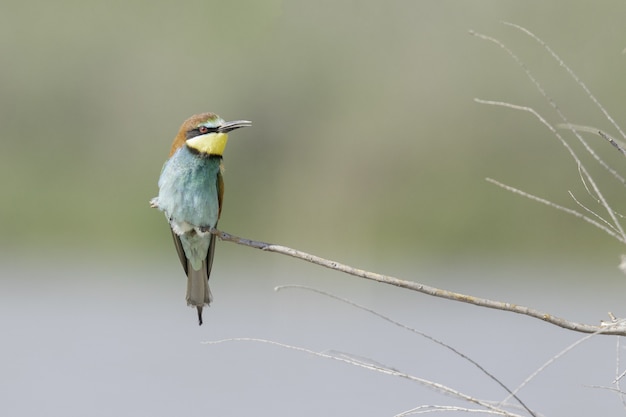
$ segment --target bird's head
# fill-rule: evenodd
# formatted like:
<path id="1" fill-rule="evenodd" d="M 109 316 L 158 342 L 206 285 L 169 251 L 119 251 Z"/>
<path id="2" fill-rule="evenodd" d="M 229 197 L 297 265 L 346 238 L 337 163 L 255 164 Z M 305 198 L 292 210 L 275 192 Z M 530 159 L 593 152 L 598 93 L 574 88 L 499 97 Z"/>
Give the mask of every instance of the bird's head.
<path id="1" fill-rule="evenodd" d="M 183 123 L 172 145 L 170 152 L 170 158 L 181 146 L 186 146 L 193 151 L 203 155 L 209 155 L 222 156 L 228 139 L 228 132 L 243 127 L 251 126 L 251 122 L 246 120 L 240 120 L 227 122 L 217 115 L 213 113 L 202 113 L 191 117 Z"/>

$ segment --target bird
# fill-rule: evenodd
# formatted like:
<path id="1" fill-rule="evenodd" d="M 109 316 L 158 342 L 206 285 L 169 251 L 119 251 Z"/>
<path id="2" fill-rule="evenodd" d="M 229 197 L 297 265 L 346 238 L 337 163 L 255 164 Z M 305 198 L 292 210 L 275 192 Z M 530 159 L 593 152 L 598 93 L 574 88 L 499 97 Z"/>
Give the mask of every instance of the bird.
<path id="1" fill-rule="evenodd" d="M 162 168 L 158 182 L 159 194 L 150 201 L 150 205 L 162 211 L 168 220 L 178 257 L 187 276 L 187 285 L 186 300 L 188 305 L 196 308 L 199 326 L 203 324 L 203 307 L 211 303 L 212 297 L 208 282 L 212 267 L 216 240 L 216 234 L 212 233 L 215 229 L 221 214 L 224 191 L 223 170 L 223 154 L 228 138 L 228 133 L 237 129 L 251 126 L 251 122 L 247 120 L 226 121 L 214 113 L 207 112 L 191 116 L 183 122 L 172 144 L 169 155 Z"/>

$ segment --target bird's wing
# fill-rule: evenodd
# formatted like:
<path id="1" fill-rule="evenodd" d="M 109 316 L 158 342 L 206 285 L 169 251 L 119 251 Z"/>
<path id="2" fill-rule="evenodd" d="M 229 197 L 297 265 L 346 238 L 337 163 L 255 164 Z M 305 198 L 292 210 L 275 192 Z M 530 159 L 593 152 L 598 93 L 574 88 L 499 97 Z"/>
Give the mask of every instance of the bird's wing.
<path id="1" fill-rule="evenodd" d="M 186 274 L 188 273 L 188 267 L 187 258 L 186 256 L 179 236 L 171 229 L 172 236 L 174 241 L 175 247 L 180 261 Z"/>
<path id="2" fill-rule="evenodd" d="M 221 215 L 223 198 L 224 190 L 224 184 L 223 177 L 221 172 L 222 168 L 220 166 L 220 170 L 218 173 L 217 179 L 218 201 L 218 208 L 219 206 L 218 215 L 218 221 Z"/>
<path id="3" fill-rule="evenodd" d="M 211 272 L 214 254 L 216 244 L 216 235 L 212 234 L 210 239 L 211 239 L 209 246 L 206 260 L 207 276 L 207 281 L 210 277 Z"/>
<path id="4" fill-rule="evenodd" d="M 211 239 L 206 259 L 207 275 L 209 278 L 211 272 L 214 254 L 215 248 L 216 238 L 216 234 L 211 235 Z M 218 204 L 219 209 L 218 212 L 218 221 L 221 214 L 222 205 L 224 189 L 224 184 L 223 177 L 220 170 L 218 173 L 217 178 Z M 217 224 L 214 226 L 217 227 Z"/>

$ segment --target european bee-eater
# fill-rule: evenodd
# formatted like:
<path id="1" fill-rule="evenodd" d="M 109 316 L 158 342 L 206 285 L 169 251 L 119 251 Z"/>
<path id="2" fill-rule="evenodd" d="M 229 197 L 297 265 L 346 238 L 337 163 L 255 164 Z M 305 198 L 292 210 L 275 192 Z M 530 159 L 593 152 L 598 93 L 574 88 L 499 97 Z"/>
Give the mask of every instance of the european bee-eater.
<path id="1" fill-rule="evenodd" d="M 216 237 L 210 230 L 216 227 L 221 214 L 224 189 L 222 156 L 228 139 L 228 132 L 243 127 L 251 126 L 251 121 L 241 120 L 226 122 L 214 113 L 202 113 L 191 117 L 184 122 L 174 140 L 167 160 L 164 165 L 158 182 L 159 190 L 158 197 L 151 202 L 154 207 L 158 207 L 168 219 L 177 253 L 188 279 L 186 300 L 188 305 L 197 307 L 199 325 L 202 325 L 202 308 L 213 300 L 208 283 L 214 255 Z"/>

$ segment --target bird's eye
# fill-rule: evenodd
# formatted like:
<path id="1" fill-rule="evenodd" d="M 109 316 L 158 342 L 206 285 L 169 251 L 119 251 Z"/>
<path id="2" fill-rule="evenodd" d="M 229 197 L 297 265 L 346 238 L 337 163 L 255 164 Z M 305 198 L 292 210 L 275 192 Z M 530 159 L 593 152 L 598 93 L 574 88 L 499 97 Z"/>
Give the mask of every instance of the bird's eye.
<path id="1" fill-rule="evenodd" d="M 209 132 L 209 128 L 205 126 L 200 126 L 198 129 L 198 130 L 201 134 L 205 134 Z"/>

